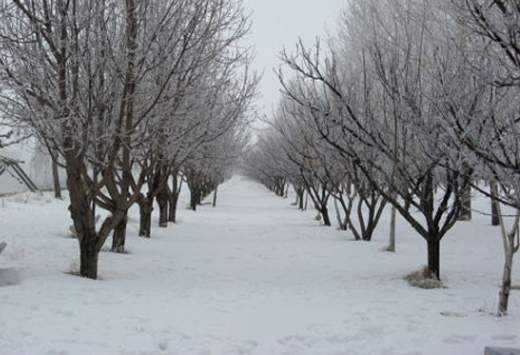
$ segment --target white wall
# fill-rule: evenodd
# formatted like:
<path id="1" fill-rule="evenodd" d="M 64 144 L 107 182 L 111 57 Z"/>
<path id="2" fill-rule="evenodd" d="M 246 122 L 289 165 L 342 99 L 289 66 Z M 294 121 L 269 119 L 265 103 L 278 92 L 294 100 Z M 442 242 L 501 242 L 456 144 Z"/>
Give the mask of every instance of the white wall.
<path id="1" fill-rule="evenodd" d="M 37 186 L 41 190 L 53 189 L 52 172 L 51 160 L 49 156 L 40 150 L 38 152 L 34 140 L 29 140 L 16 145 L 0 149 L 0 155 L 13 159 L 24 161 L 20 165 L 26 173 Z M 27 187 L 5 172 L 0 178 L 0 194 L 28 191 Z M 60 179 L 62 183 L 62 189 L 65 185 L 65 172 L 60 168 Z"/>

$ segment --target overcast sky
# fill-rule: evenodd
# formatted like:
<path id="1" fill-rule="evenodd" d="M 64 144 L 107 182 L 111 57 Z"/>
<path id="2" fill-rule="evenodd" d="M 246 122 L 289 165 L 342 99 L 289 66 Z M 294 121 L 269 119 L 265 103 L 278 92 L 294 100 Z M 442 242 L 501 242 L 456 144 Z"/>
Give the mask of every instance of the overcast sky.
<path id="1" fill-rule="evenodd" d="M 272 107 L 277 103 L 279 96 L 279 85 L 277 77 L 273 72 L 273 68 L 279 68 L 279 54 L 284 45 L 289 50 L 293 49 L 298 37 L 302 37 L 305 43 L 312 44 L 316 36 L 323 35 L 326 29 L 333 31 L 338 18 L 346 0 L 244 0 L 245 7 L 248 12 L 252 12 L 253 27 L 250 36 L 250 41 L 256 48 L 255 69 L 264 74 L 260 87 L 261 95 L 259 102 L 259 112 L 269 115 L 272 111 Z"/>

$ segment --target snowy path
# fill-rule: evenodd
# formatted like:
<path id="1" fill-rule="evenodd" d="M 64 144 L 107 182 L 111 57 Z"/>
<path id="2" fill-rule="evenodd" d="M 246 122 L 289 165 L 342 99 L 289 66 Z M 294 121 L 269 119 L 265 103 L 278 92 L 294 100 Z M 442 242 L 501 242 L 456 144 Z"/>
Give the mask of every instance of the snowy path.
<path id="1" fill-rule="evenodd" d="M 101 281 L 85 280 L 63 273 L 71 269 L 71 255 L 76 255 L 76 242 L 65 237 L 68 221 L 64 203 L 41 200 L 28 203 L 9 200 L 0 210 L 0 219 L 8 225 L 0 234 L 0 240 L 7 239 L 9 247 L 0 258 L 0 295 L 0 354 L 194 354 L 198 355 L 221 354 L 408 354 L 482 354 L 484 345 L 520 346 L 520 294 L 513 294 L 510 317 L 498 319 L 488 313 L 495 310 L 497 286 L 500 274 L 501 253 L 497 233 L 483 219 L 458 227 L 443 245 L 443 272 L 448 288 L 428 291 L 411 288 L 401 279 L 403 275 L 424 264 L 424 243 L 405 226 L 400 226 L 398 255 L 381 252 L 385 242 L 387 220 L 383 221 L 374 243 L 349 242 L 347 234 L 317 225 L 312 212 L 302 213 L 253 182 L 236 176 L 221 188 L 218 208 L 204 206 L 196 213 L 182 209 L 180 223 L 165 230 L 154 229 L 153 241 L 137 239 L 137 214 L 131 220 L 128 256 L 102 253 L 100 264 Z M 27 223 L 27 212 L 33 213 L 32 223 Z"/>

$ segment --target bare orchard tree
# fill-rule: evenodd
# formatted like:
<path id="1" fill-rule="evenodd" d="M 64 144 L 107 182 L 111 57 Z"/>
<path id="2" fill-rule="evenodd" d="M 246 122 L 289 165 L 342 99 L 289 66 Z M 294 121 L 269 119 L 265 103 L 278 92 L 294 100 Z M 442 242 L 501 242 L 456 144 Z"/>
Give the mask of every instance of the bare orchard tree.
<path id="1" fill-rule="evenodd" d="M 520 24 L 518 20 L 520 16 L 520 8 L 515 1 L 467 0 L 463 2 L 452 2 L 453 17 L 457 19 L 465 40 L 463 44 L 453 48 L 459 60 L 455 62 L 446 60 L 444 65 L 454 76 L 472 77 L 472 85 L 451 85 L 446 81 L 442 81 L 438 89 L 444 99 L 442 112 L 446 127 L 452 133 L 456 143 L 463 145 L 472 152 L 480 178 L 491 183 L 489 191 L 476 183 L 474 187 L 483 193 L 491 196 L 493 207 L 493 218 L 500 226 L 505 259 L 499 296 L 498 315 L 507 315 L 511 284 L 511 278 L 514 256 L 520 248 L 519 220 L 520 212 L 520 156 L 518 146 L 518 119 L 520 91 Z M 460 95 L 471 96 L 480 95 L 473 111 L 464 110 L 460 103 Z M 516 215 L 509 224 L 502 212 L 501 203 L 516 208 Z"/>
<path id="2" fill-rule="evenodd" d="M 97 26 L 110 16 L 121 21 L 121 16 L 106 9 L 104 2 L 49 1 L 3 1 L 1 9 L 1 35 L 3 39 L 0 54 L 2 77 L 11 90 L 2 97 L 5 115 L 13 120 L 25 123 L 41 136 L 55 152 L 59 152 L 66 164 L 71 216 L 79 239 L 81 259 L 80 275 L 92 278 L 97 278 L 97 254 L 110 232 L 117 224 L 120 216 L 111 216 L 104 220 L 101 228 L 97 231 L 93 209 L 96 191 L 102 186 L 92 182 L 88 174 L 88 156 L 94 125 L 92 112 L 84 112 L 80 99 L 90 97 L 93 91 L 88 83 L 96 81 L 94 75 L 88 76 L 84 69 L 89 68 L 90 73 L 100 72 L 105 64 L 104 58 L 92 55 L 94 51 L 108 50 L 99 39 L 108 37 L 109 33 Z M 114 30 L 109 36 L 122 36 Z M 80 60 L 87 60 L 87 65 L 80 65 Z M 107 71 L 103 76 L 112 79 Z M 103 93 L 108 97 L 110 90 Z"/>

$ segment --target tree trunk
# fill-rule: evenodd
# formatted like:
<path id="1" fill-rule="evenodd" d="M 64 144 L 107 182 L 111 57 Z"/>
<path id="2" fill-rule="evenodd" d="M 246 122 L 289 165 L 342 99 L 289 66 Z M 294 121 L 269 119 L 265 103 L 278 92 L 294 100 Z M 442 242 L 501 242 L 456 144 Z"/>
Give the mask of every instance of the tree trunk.
<path id="1" fill-rule="evenodd" d="M 81 239 L 80 244 L 80 276 L 92 279 L 97 279 L 98 252 L 96 242 L 96 236 L 92 236 L 88 237 L 84 235 Z"/>
<path id="2" fill-rule="evenodd" d="M 504 316 L 507 314 L 509 297 L 511 288 L 511 279 L 514 255 L 520 248 L 519 224 L 520 222 L 520 210 L 517 210 L 515 220 L 513 223 L 511 231 L 507 233 L 501 209 L 500 202 L 495 200 L 499 197 L 497 184 L 493 179 L 491 186 L 490 185 L 492 199 L 493 197 L 496 202 L 496 208 L 500 226 L 504 253 L 504 265 L 501 288 L 499 294 L 499 299 L 498 316 Z"/>
<path id="3" fill-rule="evenodd" d="M 397 211 L 395 207 L 396 206 L 392 206 L 391 211 L 390 231 L 389 240 L 389 244 L 387 248 L 388 253 L 389 252 L 396 252 L 396 219 Z"/>
<path id="4" fill-rule="evenodd" d="M 177 207 L 178 201 L 182 186 L 182 178 L 180 182 L 176 172 L 172 173 L 172 188 L 169 192 L 168 199 L 168 222 L 176 223 L 176 217 Z"/>
<path id="5" fill-rule="evenodd" d="M 168 219 L 169 222 L 176 223 L 176 215 L 178 200 L 179 195 L 177 192 L 173 192 L 170 196 L 169 201 L 169 206 L 168 210 L 169 214 Z"/>
<path id="6" fill-rule="evenodd" d="M 157 197 L 157 201 L 159 208 L 159 227 L 164 228 L 168 227 L 168 196 L 163 193 L 159 193 Z"/>
<path id="7" fill-rule="evenodd" d="M 440 281 L 440 242 L 435 235 L 435 237 L 430 236 L 430 238 L 427 242 L 428 250 L 428 269 L 431 274 L 436 276 Z"/>
<path id="8" fill-rule="evenodd" d="M 305 190 L 303 189 L 299 189 L 298 192 L 299 205 L 299 209 L 303 211 L 304 209 L 304 194 Z"/>
<path id="9" fill-rule="evenodd" d="M 493 226 L 498 226 L 500 225 L 497 207 L 497 200 L 496 202 L 493 198 L 491 204 L 492 211 L 491 220 L 492 227 Z"/>
<path id="10" fill-rule="evenodd" d="M 199 190 L 195 187 L 193 187 L 190 191 L 190 206 L 193 211 L 196 211 L 197 207 L 200 203 L 200 194 Z"/>
<path id="11" fill-rule="evenodd" d="M 218 186 L 219 185 L 217 185 L 214 190 L 213 196 L 213 200 L 212 207 L 216 207 L 217 202 Z"/>
<path id="12" fill-rule="evenodd" d="M 491 198 L 491 222 L 493 226 L 499 226 L 500 224 L 499 214 L 498 209 L 499 211 L 498 205 L 498 201 L 492 197 Z M 496 181 L 492 180 L 491 182 L 490 180 L 490 187 L 491 191 L 498 191 L 498 189 Z"/>
<path id="13" fill-rule="evenodd" d="M 80 276 L 93 279 L 97 279 L 97 264 L 100 245 L 99 235 L 96 232 L 96 227 L 95 218 L 92 212 L 92 208 L 94 204 L 89 201 L 87 192 L 81 176 L 81 170 L 85 168 L 82 161 L 80 161 L 74 151 L 70 150 L 66 153 L 67 163 L 66 167 L 67 173 L 66 185 L 69 191 L 70 201 L 69 209 L 74 228 L 79 241 L 80 255 Z"/>
<path id="14" fill-rule="evenodd" d="M 197 204 L 195 195 L 192 191 L 190 198 L 190 206 L 193 211 L 196 211 L 197 207 Z"/>
<path id="15" fill-rule="evenodd" d="M 471 186 L 472 185 L 468 184 L 467 185 L 464 189 L 461 197 L 462 201 L 461 202 L 461 207 L 458 218 L 458 221 L 469 221 L 472 219 L 471 200 Z"/>
<path id="16" fill-rule="evenodd" d="M 127 215 L 127 211 L 124 211 L 125 216 L 116 226 L 113 232 L 112 245 L 111 252 L 121 253 L 125 253 L 125 247 L 126 233 L 128 217 Z"/>
<path id="17" fill-rule="evenodd" d="M 156 197 L 156 200 L 159 207 L 159 228 L 166 228 L 168 225 L 168 207 L 170 191 L 168 184 L 168 179 L 164 179 L 162 182 Z"/>
<path id="18" fill-rule="evenodd" d="M 52 159 L 52 171 L 54 190 L 55 198 L 58 199 L 62 199 L 61 186 L 59 175 L 59 168 L 57 163 L 55 159 L 53 157 Z"/>
<path id="19" fill-rule="evenodd" d="M 508 304 L 511 287 L 512 281 L 511 282 L 512 277 L 513 253 L 512 248 L 508 248 L 510 249 L 505 252 L 505 260 L 503 272 L 502 283 L 499 295 L 499 307 L 498 312 L 499 316 L 506 316 L 508 309 Z"/>
<path id="20" fill-rule="evenodd" d="M 151 221 L 153 209 L 153 199 L 148 198 L 144 198 L 139 201 L 140 217 L 139 237 L 151 238 Z"/>
<path id="21" fill-rule="evenodd" d="M 325 226 L 332 226 L 331 221 L 330 219 L 328 210 L 326 206 L 325 206 L 321 209 L 320 213 L 321 212 L 323 220 Z"/>
<path id="22" fill-rule="evenodd" d="M 336 215 L 337 220 L 339 229 L 345 231 L 347 230 L 347 226 L 345 222 L 344 224 L 344 220 L 342 220 L 340 211 L 338 205 L 337 199 L 335 197 L 334 199 L 334 204 Z"/>
<path id="23" fill-rule="evenodd" d="M 202 200 L 203 192 L 201 190 L 197 190 L 196 193 L 196 205 L 200 205 L 202 204 Z"/>
<path id="24" fill-rule="evenodd" d="M 394 185 L 394 180 L 396 176 L 397 171 L 399 162 L 399 140 L 398 142 L 399 135 L 398 131 L 399 127 L 398 115 L 393 115 L 394 121 L 393 134 L 394 132 L 394 162 L 392 176 L 392 181 L 391 185 Z M 391 207 L 391 216 L 389 236 L 389 244 L 386 251 L 396 253 L 396 225 L 397 209 L 393 204 Z M 396 194 L 395 192 L 391 195 L 396 199 Z M 395 100 L 394 103 L 395 106 Z"/>
<path id="25" fill-rule="evenodd" d="M 363 240 L 368 242 L 372 241 L 372 238 L 377 225 L 377 222 L 373 221 L 369 221 L 366 228 L 362 238 Z"/>

